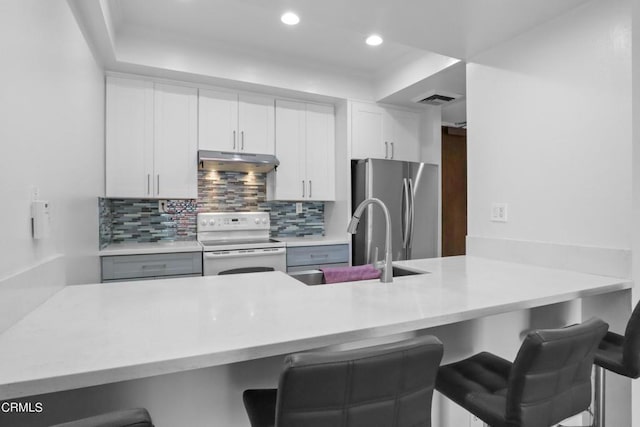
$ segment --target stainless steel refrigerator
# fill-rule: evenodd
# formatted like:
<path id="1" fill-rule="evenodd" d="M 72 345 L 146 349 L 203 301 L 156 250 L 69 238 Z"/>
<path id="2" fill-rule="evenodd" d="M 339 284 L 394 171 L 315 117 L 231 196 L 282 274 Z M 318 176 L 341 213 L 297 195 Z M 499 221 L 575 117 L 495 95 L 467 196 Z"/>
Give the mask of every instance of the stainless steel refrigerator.
<path id="1" fill-rule="evenodd" d="M 438 227 L 438 195 L 439 179 L 438 166 L 433 164 L 376 159 L 352 160 L 352 212 L 365 199 L 373 197 L 382 200 L 390 211 L 392 229 L 392 254 L 393 260 L 428 258 L 437 257 Z M 361 219 L 357 232 L 353 237 L 353 265 L 361 265 L 375 262 L 374 255 L 378 252 L 378 259 L 384 258 L 385 238 L 385 221 L 383 212 L 379 207 L 369 205 Z"/>

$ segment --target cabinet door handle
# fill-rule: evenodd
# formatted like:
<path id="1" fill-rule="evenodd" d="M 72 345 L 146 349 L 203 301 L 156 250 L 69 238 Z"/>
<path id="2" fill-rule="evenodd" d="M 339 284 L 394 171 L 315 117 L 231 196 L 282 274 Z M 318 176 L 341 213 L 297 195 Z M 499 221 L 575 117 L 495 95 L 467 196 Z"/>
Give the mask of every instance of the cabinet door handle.
<path id="1" fill-rule="evenodd" d="M 147 174 L 147 195 L 150 195 L 151 194 L 150 189 L 150 174 Z"/>
<path id="2" fill-rule="evenodd" d="M 237 149 L 236 148 L 236 130 L 234 130 L 233 133 L 233 150 Z"/>
<path id="3" fill-rule="evenodd" d="M 160 193 L 160 176 L 158 173 L 157 178 L 157 183 L 156 192 L 158 196 Z"/>
<path id="4" fill-rule="evenodd" d="M 392 142 L 390 143 L 391 147 L 391 159 L 395 158 L 394 157 L 394 142 Z"/>
<path id="5" fill-rule="evenodd" d="M 302 180 L 302 196 L 304 199 L 305 195 L 305 182 L 306 181 Z"/>
<path id="6" fill-rule="evenodd" d="M 389 158 L 388 157 L 388 143 L 389 142 L 385 141 L 385 159 Z"/>
<path id="7" fill-rule="evenodd" d="M 312 197 L 312 182 L 313 181 L 309 180 L 309 197 Z"/>
<path id="8" fill-rule="evenodd" d="M 244 131 L 241 131 L 241 151 L 244 151 Z"/>

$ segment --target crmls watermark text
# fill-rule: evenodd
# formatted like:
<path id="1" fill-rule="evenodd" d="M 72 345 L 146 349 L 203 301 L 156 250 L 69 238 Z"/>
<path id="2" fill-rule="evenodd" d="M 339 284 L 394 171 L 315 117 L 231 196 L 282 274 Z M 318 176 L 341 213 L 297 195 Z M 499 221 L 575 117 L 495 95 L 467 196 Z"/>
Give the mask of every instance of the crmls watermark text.
<path id="1" fill-rule="evenodd" d="M 0 404 L 0 412 L 5 413 L 39 413 L 43 412 L 43 404 L 40 402 L 15 402 L 5 401 Z"/>

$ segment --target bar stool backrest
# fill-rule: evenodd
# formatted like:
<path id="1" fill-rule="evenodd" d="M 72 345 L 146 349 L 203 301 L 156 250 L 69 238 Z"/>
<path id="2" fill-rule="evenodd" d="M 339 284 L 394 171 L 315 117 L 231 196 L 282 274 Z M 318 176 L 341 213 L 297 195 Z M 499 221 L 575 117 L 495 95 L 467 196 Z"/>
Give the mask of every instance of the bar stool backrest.
<path id="1" fill-rule="evenodd" d="M 443 352 L 442 343 L 434 336 L 425 336 L 405 341 L 361 349 L 337 352 L 311 352 L 295 354 L 287 357 L 279 383 L 276 407 L 276 427 L 317 426 L 365 427 L 370 426 L 431 427 L 431 401 L 437 373 Z"/>
<path id="2" fill-rule="evenodd" d="M 623 364 L 632 376 L 634 378 L 638 378 L 640 375 L 640 303 L 639 301 L 633 311 L 625 331 L 623 349 Z"/>
<path id="3" fill-rule="evenodd" d="M 591 400 L 591 370 L 595 351 L 608 329 L 608 324 L 597 318 L 593 318 L 583 323 L 560 329 L 540 330 L 531 332 L 526 336 L 515 360 L 509 378 L 506 408 L 506 419 L 509 426 L 548 426 L 553 425 L 588 408 Z"/>

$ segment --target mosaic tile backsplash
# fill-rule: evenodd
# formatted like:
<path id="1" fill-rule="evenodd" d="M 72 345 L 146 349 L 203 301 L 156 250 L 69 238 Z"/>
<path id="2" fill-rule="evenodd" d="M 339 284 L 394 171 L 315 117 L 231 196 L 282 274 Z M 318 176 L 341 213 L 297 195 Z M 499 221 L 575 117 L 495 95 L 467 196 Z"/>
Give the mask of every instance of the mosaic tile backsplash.
<path id="1" fill-rule="evenodd" d="M 198 200 L 168 200 L 166 213 L 159 213 L 157 200 L 133 199 L 109 199 L 99 198 L 99 221 L 100 247 L 103 248 L 110 243 L 131 242 L 147 242 L 185 240 L 196 240 L 196 212 L 231 212 L 266 211 L 271 213 L 271 237 L 284 237 L 314 235 L 324 235 L 324 202 L 304 202 L 301 214 L 295 214 L 295 202 L 266 202 L 266 174 L 255 174 L 239 172 L 217 172 L 200 170 L 198 177 Z"/>
<path id="2" fill-rule="evenodd" d="M 169 241 L 190 240 L 196 240 L 196 216 L 197 204 L 196 200 L 167 200 L 166 213 L 160 213 L 157 200 L 135 199 L 100 199 L 101 212 L 106 219 L 101 218 L 101 232 L 100 241 L 102 246 L 110 243 L 133 242 L 155 242 L 163 240 Z M 102 235 L 103 229 L 107 235 Z"/>

